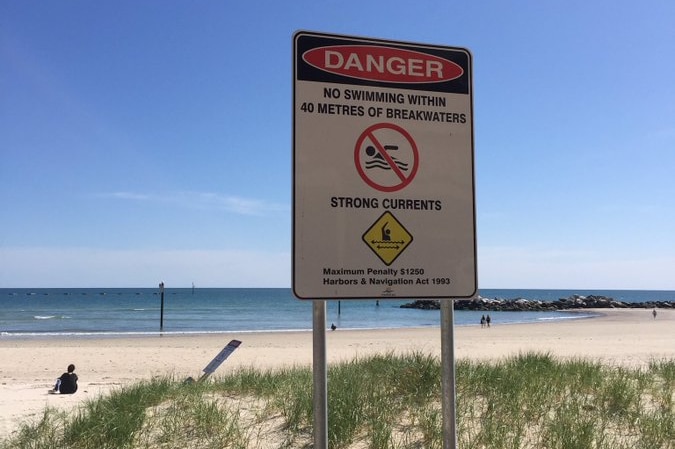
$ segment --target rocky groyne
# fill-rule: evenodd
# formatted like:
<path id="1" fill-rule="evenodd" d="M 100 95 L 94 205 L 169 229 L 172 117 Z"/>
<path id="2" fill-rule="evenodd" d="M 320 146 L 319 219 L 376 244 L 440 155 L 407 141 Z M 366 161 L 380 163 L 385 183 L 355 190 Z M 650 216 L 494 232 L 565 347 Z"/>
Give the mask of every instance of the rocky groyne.
<path id="1" fill-rule="evenodd" d="M 518 298 L 510 299 L 486 298 L 480 297 L 468 299 L 454 299 L 454 310 L 495 311 L 552 311 L 576 309 L 601 309 L 605 308 L 640 309 L 650 309 L 654 308 L 675 309 L 675 301 L 667 301 L 627 302 L 618 301 L 610 297 L 590 295 L 590 296 L 573 295 L 567 298 L 561 298 L 555 301 L 547 301 Z M 429 310 L 435 310 L 440 309 L 440 300 L 416 300 L 402 305 L 401 308 L 411 308 Z"/>

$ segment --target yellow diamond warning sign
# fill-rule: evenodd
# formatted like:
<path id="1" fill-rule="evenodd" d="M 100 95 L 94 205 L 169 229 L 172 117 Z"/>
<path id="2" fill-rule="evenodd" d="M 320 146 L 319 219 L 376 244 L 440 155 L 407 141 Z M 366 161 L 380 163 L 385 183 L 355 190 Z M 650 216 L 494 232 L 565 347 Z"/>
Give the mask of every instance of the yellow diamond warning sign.
<path id="1" fill-rule="evenodd" d="M 397 219 L 388 210 L 380 216 L 362 236 L 363 240 L 370 248 L 387 266 L 391 265 L 394 261 L 409 245 L 412 241 L 413 237 Z"/>

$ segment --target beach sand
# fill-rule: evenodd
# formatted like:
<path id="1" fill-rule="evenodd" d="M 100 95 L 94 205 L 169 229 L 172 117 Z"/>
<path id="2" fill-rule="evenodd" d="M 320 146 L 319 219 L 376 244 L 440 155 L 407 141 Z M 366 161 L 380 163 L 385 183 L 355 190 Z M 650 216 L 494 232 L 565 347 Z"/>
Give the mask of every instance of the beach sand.
<path id="1" fill-rule="evenodd" d="M 172 375 L 179 379 L 200 377 L 202 370 L 232 338 L 243 343 L 216 372 L 214 376 L 242 366 L 253 366 L 263 369 L 297 365 L 310 366 L 312 361 L 312 331 L 301 332 L 242 333 L 178 336 L 159 336 L 122 338 L 0 339 L 0 379 L 0 438 L 5 438 L 17 430 L 22 423 L 38 419 L 45 407 L 71 409 L 114 388 L 152 377 Z M 495 360 L 531 351 L 548 353 L 561 358 L 586 358 L 608 364 L 641 367 L 654 360 L 675 358 L 675 310 L 658 309 L 658 316 L 654 320 L 650 310 L 638 309 L 604 310 L 595 311 L 603 315 L 596 318 L 555 321 L 544 323 L 502 325 L 494 321 L 491 327 L 470 326 L 454 327 L 455 359 Z M 375 330 L 327 330 L 327 358 L 330 363 L 378 353 L 419 351 L 440 357 L 441 334 L 438 328 Z M 80 380 L 78 393 L 72 395 L 54 395 L 46 393 L 69 363 L 75 363 Z"/>

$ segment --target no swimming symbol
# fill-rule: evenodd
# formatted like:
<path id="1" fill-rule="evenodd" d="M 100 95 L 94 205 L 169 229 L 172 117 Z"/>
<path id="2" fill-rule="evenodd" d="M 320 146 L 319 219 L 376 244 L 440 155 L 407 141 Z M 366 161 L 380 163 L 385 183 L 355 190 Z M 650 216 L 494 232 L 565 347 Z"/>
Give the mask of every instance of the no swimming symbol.
<path id="1" fill-rule="evenodd" d="M 380 123 L 371 126 L 362 133 L 357 140 L 354 153 L 355 165 L 362 179 L 370 186 L 377 190 L 385 192 L 393 192 L 405 188 L 415 177 L 419 164 L 419 153 L 415 142 L 410 134 L 404 129 L 397 125 L 389 123 Z"/>

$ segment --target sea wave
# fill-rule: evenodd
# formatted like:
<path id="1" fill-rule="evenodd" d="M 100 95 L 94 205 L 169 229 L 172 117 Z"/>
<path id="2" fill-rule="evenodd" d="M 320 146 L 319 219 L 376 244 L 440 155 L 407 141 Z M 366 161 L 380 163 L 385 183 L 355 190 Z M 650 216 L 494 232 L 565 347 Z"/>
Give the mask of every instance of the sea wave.
<path id="1" fill-rule="evenodd" d="M 252 330 L 204 331 L 139 331 L 117 332 L 88 332 L 84 331 L 48 332 L 0 331 L 0 336 L 6 338 L 10 339 L 14 338 L 19 339 L 60 338 L 64 337 L 81 338 L 114 338 L 137 337 L 179 336 L 200 335 L 217 335 L 240 334 L 273 333 L 307 332 L 313 329 L 276 329 L 272 330 Z"/>
<path id="2" fill-rule="evenodd" d="M 536 319 L 539 321 L 554 321 L 569 320 L 573 320 L 589 318 L 595 318 L 601 316 L 601 314 L 593 313 L 587 314 L 578 314 L 571 316 L 563 316 L 547 317 L 543 317 Z"/>
<path id="3" fill-rule="evenodd" d="M 57 331 L 37 332 L 15 331 L 0 331 L 0 336 L 9 339 L 72 338 L 115 338 L 173 336 L 218 335 L 273 333 L 310 332 L 313 328 L 303 328 L 297 329 L 290 328 L 286 329 L 230 330 L 193 330 L 171 331 Z M 531 324 L 543 321 L 548 322 L 566 320 L 575 320 L 602 316 L 598 314 L 580 314 L 573 316 L 564 316 L 541 318 L 530 320 L 501 322 L 497 325 Z M 402 329 L 396 326 L 365 326 L 363 327 L 338 327 L 343 331 L 384 330 Z M 404 326 L 404 328 L 419 328 L 440 327 L 439 323 L 429 323 L 412 326 Z M 475 326 L 475 323 L 455 323 L 453 327 L 462 327 Z"/>

